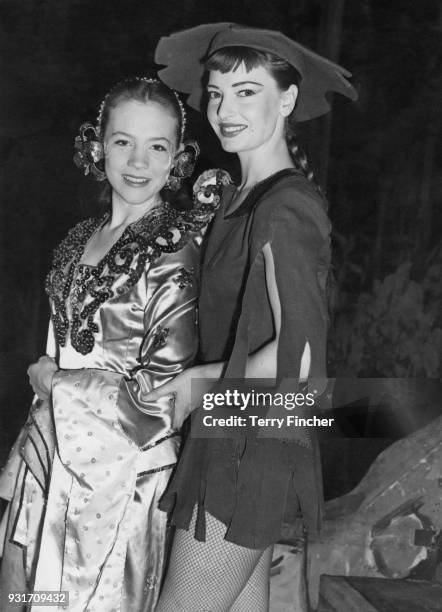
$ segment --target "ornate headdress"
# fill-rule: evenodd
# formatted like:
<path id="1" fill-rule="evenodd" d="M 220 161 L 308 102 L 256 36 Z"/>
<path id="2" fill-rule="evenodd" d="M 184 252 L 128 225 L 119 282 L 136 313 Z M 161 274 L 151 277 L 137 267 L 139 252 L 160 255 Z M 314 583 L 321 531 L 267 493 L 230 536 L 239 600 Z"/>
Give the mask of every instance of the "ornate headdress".
<path id="1" fill-rule="evenodd" d="M 351 74 L 343 68 L 299 44 L 277 31 L 246 27 L 229 22 L 202 25 L 161 38 L 156 48 L 155 59 L 157 64 L 167 66 L 159 71 L 162 81 L 179 91 L 190 94 L 187 103 L 192 107 L 200 111 L 202 94 L 202 78 L 204 71 L 204 62 L 214 53 L 222 48 L 234 46 L 248 47 L 260 51 L 271 53 L 284 59 L 300 73 L 301 79 L 297 105 L 294 111 L 294 120 L 299 121 L 308 120 L 328 112 L 330 106 L 325 96 L 326 92 L 337 92 L 353 100 L 357 99 L 357 93 L 347 79 Z"/>
<path id="2" fill-rule="evenodd" d="M 104 159 L 104 149 L 102 139 L 102 125 L 104 109 L 110 96 L 125 83 L 130 83 L 135 81 L 149 83 L 162 83 L 159 79 L 144 77 L 134 77 L 120 81 L 112 87 L 101 102 L 95 126 L 89 122 L 84 123 L 80 126 L 79 134 L 75 139 L 74 150 L 75 148 L 74 162 L 86 175 L 90 173 L 96 180 L 101 181 L 106 180 L 106 173 L 97 165 Z M 193 141 L 184 142 L 184 137 L 187 119 L 184 105 L 176 91 L 171 89 L 181 113 L 180 144 L 185 149 L 178 154 L 168 180 L 167 187 L 174 191 L 180 188 L 183 179 L 192 174 L 199 151 L 197 143 Z"/>
<path id="3" fill-rule="evenodd" d="M 143 82 L 148 84 L 161 83 L 160 79 L 144 77 L 134 77 L 132 78 L 124 79 L 116 84 L 105 96 L 100 105 L 96 123 L 98 133 L 101 134 L 102 125 L 103 111 L 110 96 L 122 85 L 136 81 L 137 82 Z M 187 119 L 184 105 L 180 98 L 178 93 L 174 89 L 170 88 L 175 97 L 181 113 L 180 145 L 183 142 Z"/>

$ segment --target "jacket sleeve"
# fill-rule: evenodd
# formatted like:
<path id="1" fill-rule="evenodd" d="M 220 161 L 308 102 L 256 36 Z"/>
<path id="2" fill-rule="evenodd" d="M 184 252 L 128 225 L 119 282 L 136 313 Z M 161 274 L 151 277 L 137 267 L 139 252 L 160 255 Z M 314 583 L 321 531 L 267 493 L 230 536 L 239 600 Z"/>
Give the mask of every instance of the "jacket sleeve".
<path id="1" fill-rule="evenodd" d="M 232 352 L 233 368 L 227 368 L 239 377 L 244 376 L 246 355 L 258 349 L 251 341 L 251 332 L 262 322 L 262 327 L 269 330 L 266 342 L 273 339 L 275 332 L 271 320 L 271 308 L 267 297 L 263 251 L 264 245 L 269 245 L 273 258 L 277 291 L 281 309 L 281 323 L 278 346 L 277 363 L 277 380 L 299 378 L 302 355 L 308 341 L 311 351 L 310 377 L 325 377 L 325 355 L 327 323 L 326 282 L 330 259 L 330 225 L 324 206 L 319 197 L 310 187 L 297 182 L 292 182 L 276 188 L 257 203 L 253 218 L 253 224 L 250 234 L 250 264 L 241 309 L 234 348 Z"/>
<path id="2" fill-rule="evenodd" d="M 309 378 L 321 378 L 326 376 L 326 339 L 328 322 L 326 292 L 326 283 L 330 260 L 330 226 L 324 205 L 317 196 L 308 189 L 283 190 L 272 207 L 269 222 L 268 242 L 273 255 L 277 288 L 281 307 L 281 328 L 278 349 L 277 368 L 279 380 L 286 377 L 299 378 L 302 356 L 307 342 L 311 352 Z M 261 226 L 260 212 L 258 209 L 256 222 Z"/>
<path id="3" fill-rule="evenodd" d="M 148 295 L 144 318 L 145 335 L 139 353 L 140 366 L 134 369 L 128 378 L 123 378 L 120 384 L 117 405 L 121 424 L 130 437 L 141 445 L 147 440 L 152 444 L 166 431 L 171 429 L 173 403 L 169 397 L 164 397 L 152 402 L 146 401 L 145 397 L 152 389 L 165 383 L 191 365 L 198 349 L 197 322 L 197 299 L 199 287 L 199 250 L 201 235 L 190 239 L 178 253 L 165 253 L 151 265 L 148 272 Z"/>

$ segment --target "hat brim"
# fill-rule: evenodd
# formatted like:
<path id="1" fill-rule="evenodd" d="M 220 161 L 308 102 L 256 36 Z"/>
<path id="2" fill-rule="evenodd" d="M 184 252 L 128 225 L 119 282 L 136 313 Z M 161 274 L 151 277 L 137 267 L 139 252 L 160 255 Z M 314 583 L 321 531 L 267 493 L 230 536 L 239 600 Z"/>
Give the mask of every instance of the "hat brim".
<path id="1" fill-rule="evenodd" d="M 281 57 L 293 65 L 301 75 L 298 100 L 294 115 L 296 121 L 305 121 L 327 113 L 331 107 L 325 95 L 330 92 L 337 92 L 353 100 L 357 99 L 357 93 L 347 79 L 352 75 L 347 70 L 293 41 L 279 32 L 239 26 L 229 21 L 215 24 L 205 24 L 161 38 L 155 51 L 155 62 L 166 67 L 158 71 L 159 77 L 170 87 L 189 95 L 187 103 L 197 110 L 201 110 L 203 92 L 202 79 L 204 72 L 204 58 L 225 46 L 243 46 L 272 53 Z"/>

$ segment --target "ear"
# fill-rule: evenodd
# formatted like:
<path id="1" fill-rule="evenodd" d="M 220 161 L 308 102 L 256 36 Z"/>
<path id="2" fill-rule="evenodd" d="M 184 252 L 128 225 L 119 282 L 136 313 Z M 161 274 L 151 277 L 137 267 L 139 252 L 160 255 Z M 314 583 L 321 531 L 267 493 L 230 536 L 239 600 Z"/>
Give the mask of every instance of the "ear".
<path id="1" fill-rule="evenodd" d="M 281 98 L 280 111 L 283 116 L 287 117 L 291 114 L 295 107 L 296 102 L 298 95 L 298 88 L 295 84 L 291 84 L 288 89 L 281 93 Z"/>

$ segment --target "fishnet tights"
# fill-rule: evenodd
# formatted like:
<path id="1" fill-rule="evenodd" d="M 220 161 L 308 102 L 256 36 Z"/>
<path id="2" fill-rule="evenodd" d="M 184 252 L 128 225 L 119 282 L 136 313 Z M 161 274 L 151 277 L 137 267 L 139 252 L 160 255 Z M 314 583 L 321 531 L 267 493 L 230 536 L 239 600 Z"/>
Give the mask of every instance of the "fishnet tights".
<path id="1" fill-rule="evenodd" d="M 177 528 L 172 549 L 168 572 L 156 612 L 269 612 L 269 574 L 273 547 L 262 550 L 244 548 L 224 540 L 225 525 L 206 512 L 206 542 L 200 542 L 194 539 L 195 513 L 188 531 Z"/>

